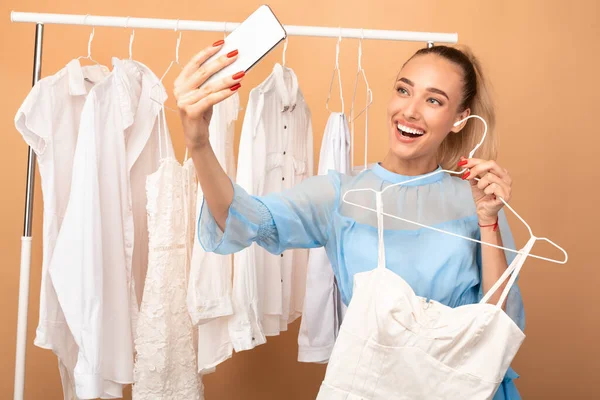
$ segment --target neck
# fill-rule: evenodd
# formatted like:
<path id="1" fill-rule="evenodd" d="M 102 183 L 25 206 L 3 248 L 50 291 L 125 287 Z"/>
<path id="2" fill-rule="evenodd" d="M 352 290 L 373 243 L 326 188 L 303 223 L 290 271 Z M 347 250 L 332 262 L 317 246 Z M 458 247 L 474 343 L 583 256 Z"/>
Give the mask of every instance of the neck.
<path id="1" fill-rule="evenodd" d="M 381 163 L 381 166 L 387 170 L 400 175 L 413 176 L 423 175 L 432 172 L 438 168 L 435 158 L 418 159 L 410 160 L 402 159 L 396 156 L 390 151 Z"/>

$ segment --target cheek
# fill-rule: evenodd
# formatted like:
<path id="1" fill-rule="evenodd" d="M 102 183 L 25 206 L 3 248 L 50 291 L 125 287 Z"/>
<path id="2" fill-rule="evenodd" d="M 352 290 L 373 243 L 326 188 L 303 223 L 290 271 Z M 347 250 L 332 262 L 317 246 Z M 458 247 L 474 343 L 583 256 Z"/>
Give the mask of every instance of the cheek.
<path id="1" fill-rule="evenodd" d="M 425 111 L 424 113 L 424 117 L 427 123 L 429 129 L 436 134 L 441 134 L 445 136 L 451 130 L 453 121 L 449 113 L 443 112 L 432 108 Z"/>

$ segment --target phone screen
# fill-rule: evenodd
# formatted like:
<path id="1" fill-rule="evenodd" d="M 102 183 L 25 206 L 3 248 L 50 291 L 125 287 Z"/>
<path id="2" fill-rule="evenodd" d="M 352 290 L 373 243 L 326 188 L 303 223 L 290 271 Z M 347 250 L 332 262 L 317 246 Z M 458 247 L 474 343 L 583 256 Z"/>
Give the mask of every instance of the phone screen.
<path id="1" fill-rule="evenodd" d="M 208 61 L 237 49 L 239 52 L 238 59 L 232 64 L 227 66 L 210 77 L 202 86 L 208 83 L 229 75 L 233 75 L 240 71 L 247 72 L 267 54 L 277 46 L 280 42 L 286 38 L 286 32 L 281 24 L 268 5 L 262 5 L 227 36 L 224 44 L 217 54 L 211 57 Z"/>

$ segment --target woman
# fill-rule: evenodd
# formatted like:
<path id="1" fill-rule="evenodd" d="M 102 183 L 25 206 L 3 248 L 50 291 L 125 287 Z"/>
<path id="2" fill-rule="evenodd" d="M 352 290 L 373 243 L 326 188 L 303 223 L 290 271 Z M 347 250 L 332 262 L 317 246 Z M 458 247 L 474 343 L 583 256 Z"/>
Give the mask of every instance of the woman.
<path id="1" fill-rule="evenodd" d="M 233 185 L 219 164 L 209 144 L 208 128 L 213 105 L 223 100 L 240 88 L 243 73 L 238 73 L 207 88 L 197 89 L 208 76 L 236 60 L 236 51 L 211 62 L 204 62 L 223 45 L 219 41 L 194 57 L 176 80 L 175 89 L 187 146 L 191 152 L 207 207 L 202 210 L 199 226 L 200 241 L 207 250 L 225 254 L 238 251 L 254 242 L 276 255 L 286 249 L 325 246 L 345 303 L 350 303 L 354 274 L 375 268 L 377 260 L 377 215 L 342 202 L 341 198 L 348 189 L 371 188 L 379 191 L 388 185 L 409 180 L 429 173 L 439 168 L 468 171 L 460 178 L 444 173 L 392 188 L 384 193 L 383 204 L 387 213 L 502 246 L 514 247 L 499 197 L 509 201 L 511 194 L 511 179 L 509 173 L 495 162 L 494 110 L 478 62 L 469 52 L 443 46 L 421 49 L 406 62 L 399 73 L 387 110 L 389 150 L 383 161 L 356 176 L 346 176 L 331 171 L 328 175 L 309 178 L 290 190 L 258 198 L 249 195 L 239 186 Z M 403 277 L 418 295 L 438 301 L 451 307 L 478 302 L 499 278 L 513 257 L 512 253 L 457 238 L 386 217 L 385 226 L 387 268 Z M 520 328 L 524 328 L 523 308 L 519 288 L 515 285 L 503 307 Z M 510 368 L 494 399 L 520 399 L 513 381 L 517 376 Z M 490 128 L 476 158 L 464 159 L 481 139 L 484 127 L 475 119 L 453 126 L 472 113 L 483 117 Z M 375 196 L 367 192 L 350 193 L 347 199 L 374 209 Z M 489 301 L 497 302 L 504 285 Z"/>

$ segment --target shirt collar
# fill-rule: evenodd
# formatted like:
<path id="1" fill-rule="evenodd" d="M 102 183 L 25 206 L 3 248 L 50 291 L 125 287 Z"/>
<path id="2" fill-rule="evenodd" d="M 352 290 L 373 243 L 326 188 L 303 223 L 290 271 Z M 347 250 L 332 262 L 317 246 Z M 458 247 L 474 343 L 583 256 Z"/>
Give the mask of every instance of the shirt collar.
<path id="1" fill-rule="evenodd" d="M 159 111 L 167 97 L 167 92 L 154 73 L 146 66 L 140 62 L 113 58 L 113 65 L 117 74 L 117 85 L 120 104 L 123 117 L 123 131 L 130 127 L 130 131 L 126 133 L 127 162 L 129 171 L 144 149 L 153 131 Z"/>
<path id="2" fill-rule="evenodd" d="M 83 71 L 80 62 L 76 59 L 72 59 L 67 65 L 67 71 L 69 87 L 69 94 L 73 96 L 82 95 L 87 95 L 87 90 L 85 86 L 84 79 Z"/>
<path id="3" fill-rule="evenodd" d="M 421 175 L 411 176 L 397 174 L 386 169 L 382 167 L 380 163 L 375 163 L 371 169 L 374 174 L 385 181 L 393 183 L 400 183 L 419 178 L 421 179 L 414 181 L 406 183 L 405 186 L 420 186 L 429 184 L 440 181 L 447 173 L 440 172 L 442 169 L 440 165 L 436 170 L 426 174 Z M 422 178 L 423 177 L 432 174 L 433 175 Z M 433 172 L 437 172 L 435 175 Z"/>
<path id="4" fill-rule="evenodd" d="M 282 112 L 288 111 L 292 111 L 295 109 L 296 105 L 298 89 L 298 83 L 297 78 L 294 72 L 291 68 L 285 67 L 278 63 L 275 63 L 273 70 L 273 76 L 276 89 L 283 103 L 283 107 Z M 288 74 L 291 79 L 291 87 L 288 91 L 288 86 L 286 83 L 286 74 Z"/>
<path id="5" fill-rule="evenodd" d="M 82 67 L 78 59 L 73 59 L 66 66 L 69 88 L 69 94 L 72 96 L 80 96 L 85 95 L 89 92 L 85 84 L 85 79 L 90 77 L 94 80 L 100 80 L 107 76 L 109 72 L 108 68 L 102 65 L 95 65 Z"/>

